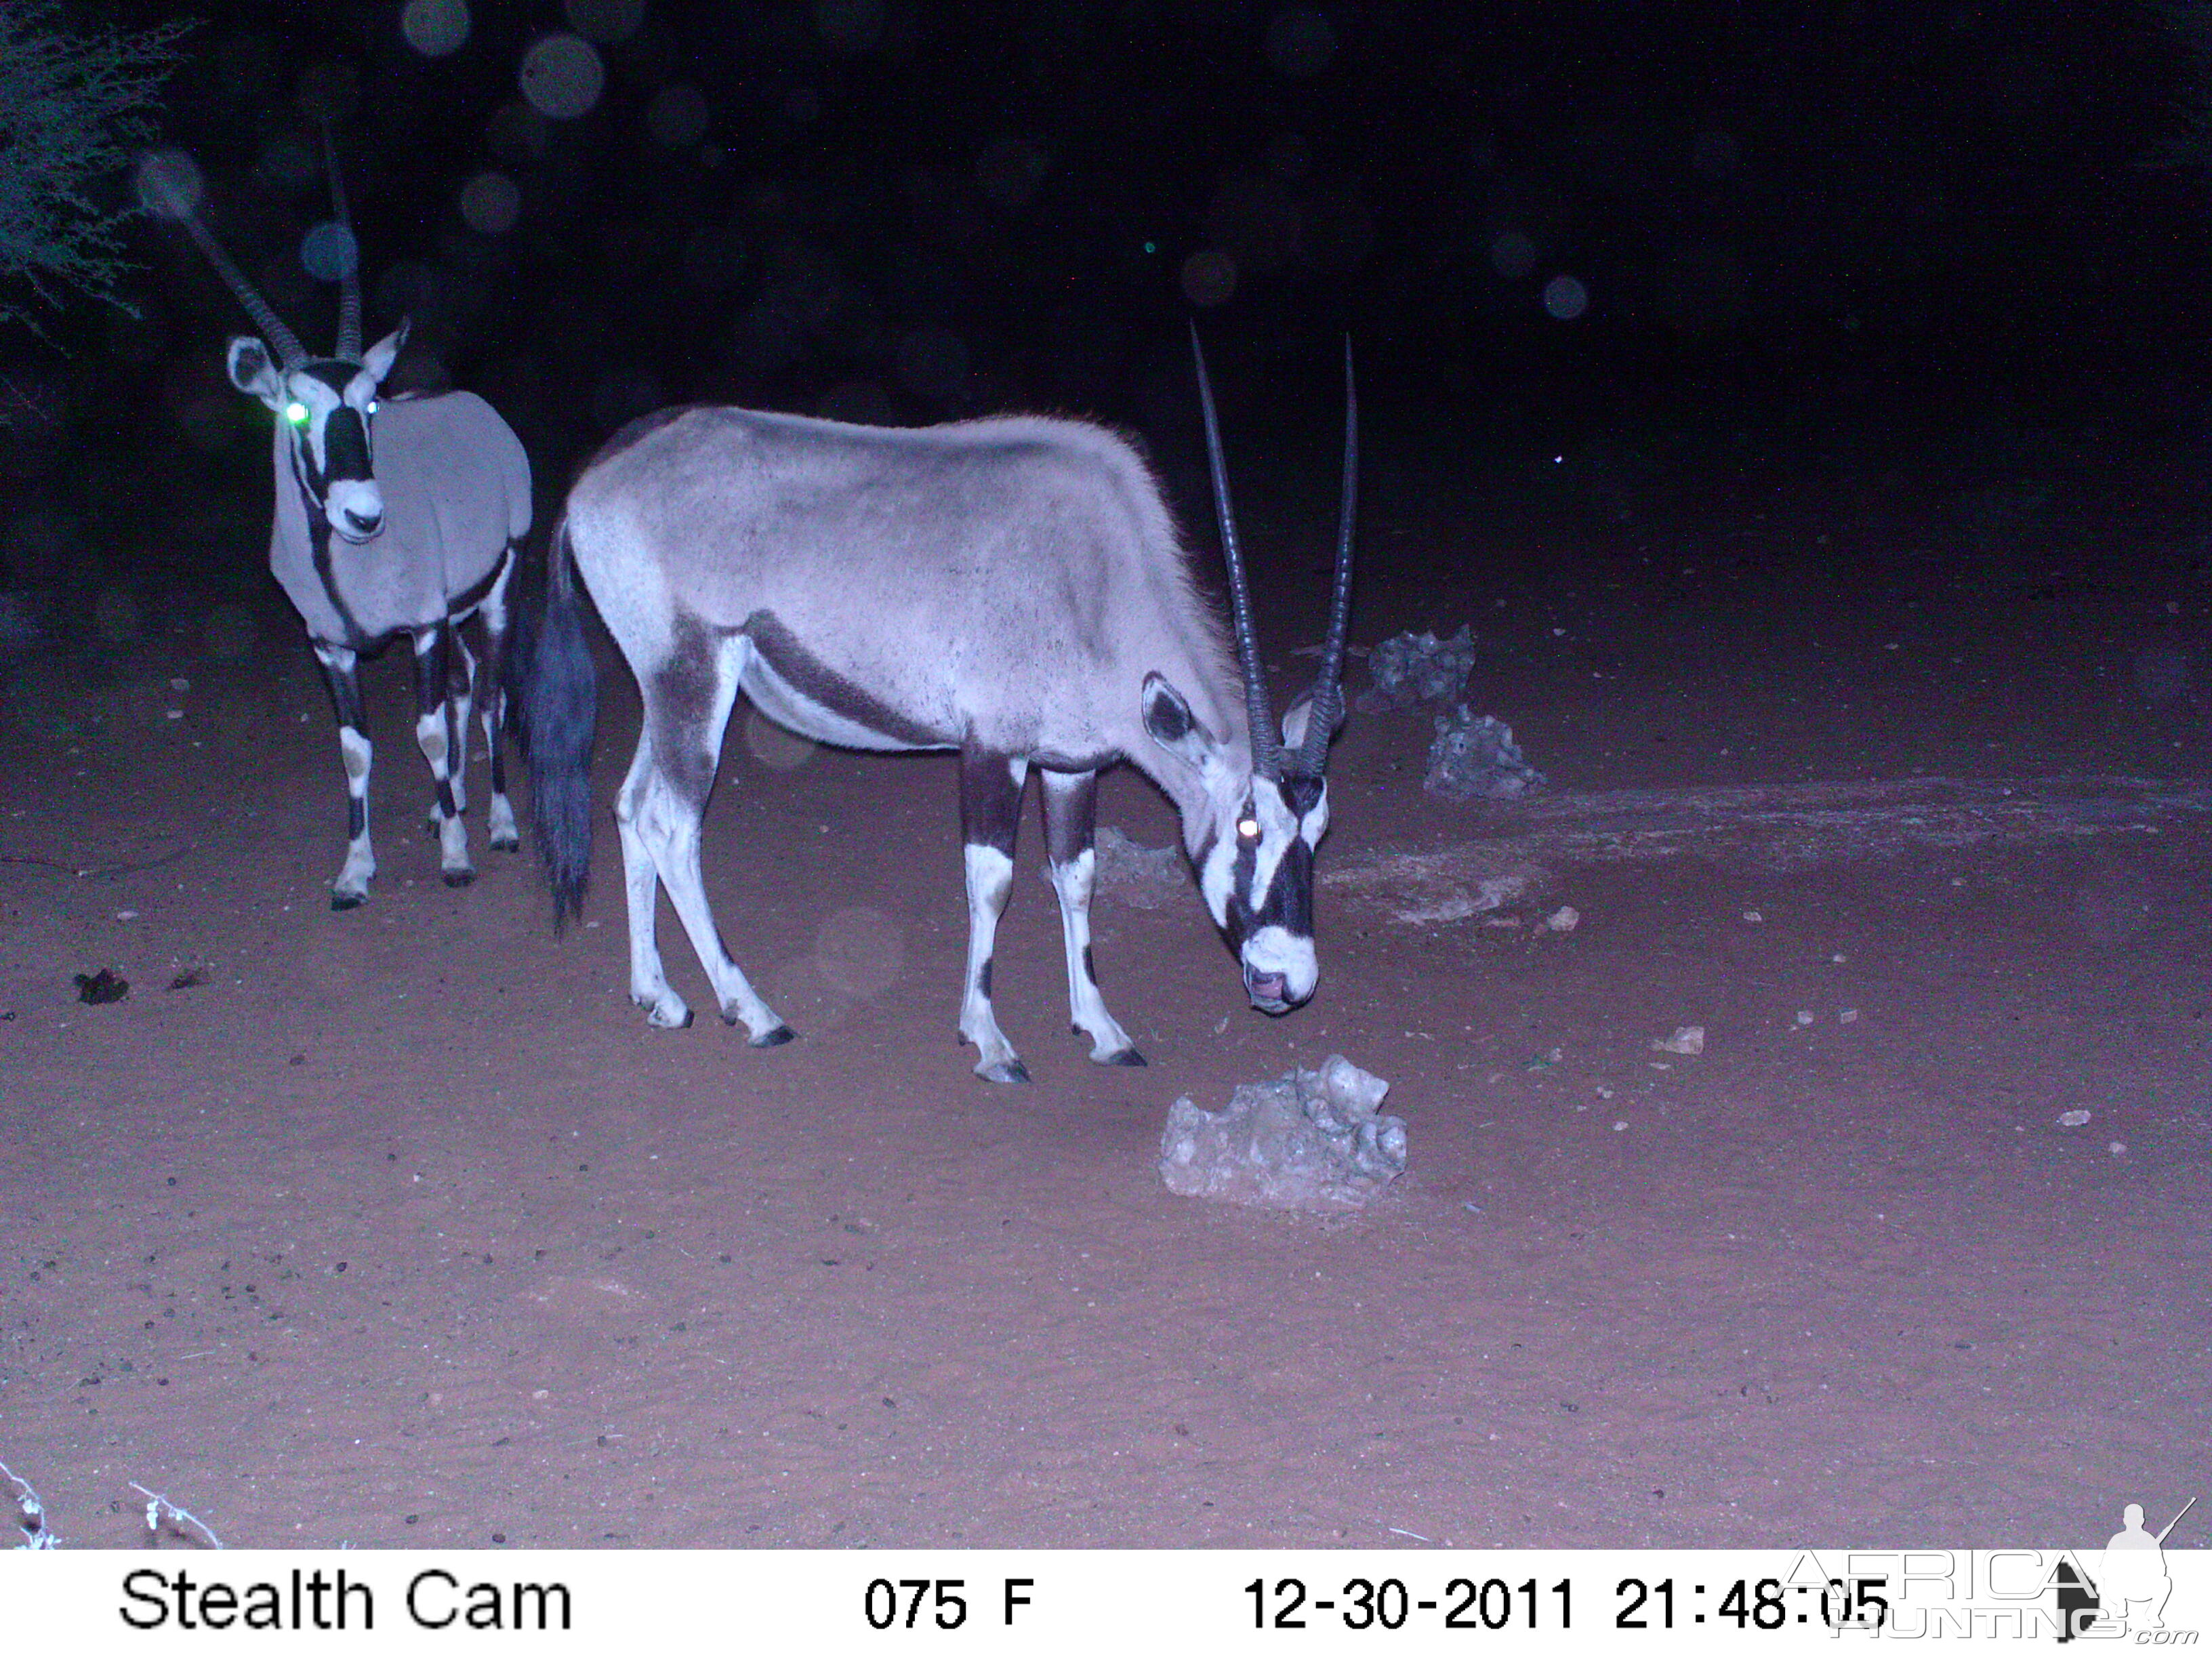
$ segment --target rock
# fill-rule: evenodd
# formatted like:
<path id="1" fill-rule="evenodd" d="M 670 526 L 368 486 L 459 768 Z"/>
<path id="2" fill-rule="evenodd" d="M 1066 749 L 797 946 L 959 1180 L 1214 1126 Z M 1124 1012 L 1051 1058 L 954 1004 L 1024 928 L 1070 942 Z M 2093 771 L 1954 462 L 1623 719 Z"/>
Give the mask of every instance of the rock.
<path id="1" fill-rule="evenodd" d="M 1420 702 L 1455 702 L 1462 693 L 1474 662 L 1474 647 L 1469 626 L 1463 625 L 1457 633 L 1440 641 L 1433 633 L 1404 633 L 1381 642 L 1368 653 L 1367 665 L 1373 681 L 1375 702 L 1362 699 L 1362 708 L 1406 708 Z"/>
<path id="2" fill-rule="evenodd" d="M 1543 787 L 1546 778 L 1526 761 L 1508 726 L 1492 715 L 1475 717 L 1463 702 L 1449 714 L 1437 716 L 1424 787 L 1428 792 L 1451 801 L 1516 799 Z"/>
<path id="3" fill-rule="evenodd" d="M 92 1005 L 110 1004 L 122 1000 L 129 994 L 129 981 L 104 967 L 94 974 L 77 973 L 73 976 L 79 1002 Z"/>
<path id="4" fill-rule="evenodd" d="M 1185 1097 L 1170 1107 L 1162 1139 L 1160 1169 L 1165 1185 L 1178 1194 L 1269 1208 L 1337 1212 L 1361 1207 L 1405 1170 L 1407 1153 L 1404 1121 L 1377 1111 L 1389 1085 L 1333 1054 L 1316 1073 L 1298 1069 L 1270 1083 L 1239 1085 L 1224 1110 L 1208 1113 Z"/>

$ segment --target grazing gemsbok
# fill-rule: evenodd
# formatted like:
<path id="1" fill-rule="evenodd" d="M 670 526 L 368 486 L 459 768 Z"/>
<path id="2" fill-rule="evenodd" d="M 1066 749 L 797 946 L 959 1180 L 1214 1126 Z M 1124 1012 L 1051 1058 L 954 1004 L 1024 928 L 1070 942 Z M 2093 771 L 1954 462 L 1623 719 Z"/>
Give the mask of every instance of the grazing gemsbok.
<path id="1" fill-rule="evenodd" d="M 270 570 L 300 612 L 335 705 L 348 793 L 348 853 L 331 890 L 335 910 L 360 905 L 376 868 L 366 816 L 373 748 L 366 732 L 358 676 L 358 655 L 404 632 L 413 644 L 417 740 L 436 786 L 428 816 L 447 885 L 465 885 L 473 878 L 463 818 L 468 721 L 476 694 L 477 660 L 459 627 L 481 616 L 486 671 L 482 713 L 492 779 L 487 830 L 494 849 L 519 847 L 515 815 L 505 793 L 501 666 L 507 635 L 507 586 L 532 512 L 529 465 L 518 438 L 488 404 L 468 392 L 379 399 L 379 387 L 407 337 L 407 323 L 363 352 L 357 260 L 343 259 L 337 349 L 329 358 L 313 358 L 185 204 L 171 208 L 266 337 L 233 337 L 227 360 L 232 384 L 274 410 L 275 513 L 270 545 Z M 325 153 L 337 217 L 349 256 L 352 239 L 342 178 L 326 133 Z"/>
<path id="2" fill-rule="evenodd" d="M 982 419 L 921 429 L 887 429 L 715 406 L 663 410 L 620 431 L 578 477 L 552 538 L 546 613 L 522 693 L 538 834 L 560 921 L 581 902 L 592 837 L 588 775 L 597 690 L 573 580 L 579 573 L 642 690 L 643 729 L 616 804 L 628 904 L 631 996 L 659 1027 L 688 1024 L 690 1012 L 668 984 L 654 939 L 656 881 L 665 887 L 729 1023 L 743 1021 L 756 1048 L 788 1042 L 793 1032 L 756 993 L 723 945 L 701 879 L 701 826 L 729 715 L 740 689 L 763 715 L 814 741 L 864 750 L 957 750 L 969 930 L 959 1035 L 981 1050 L 976 1073 L 999 1083 L 1028 1079 L 992 1007 L 994 934 L 1010 890 L 1019 803 L 1029 769 L 1040 769 L 1049 872 L 1061 908 L 1072 1023 L 1102 1064 L 1145 1063 L 1099 994 L 1089 943 L 1097 772 L 1127 759 L 1176 803 L 1206 904 L 1241 964 L 1250 1003 L 1278 1015 L 1309 1000 L 1318 979 L 1312 922 L 1313 855 L 1329 823 L 1323 763 L 1342 709 L 1340 686 L 1350 590 L 1357 437 L 1348 347 L 1344 492 L 1330 628 L 1316 687 L 1291 707 L 1276 746 L 1203 358 L 1197 363 L 1237 650 L 1233 661 L 1152 473 L 1127 442 L 1094 424 L 1037 416 Z"/>

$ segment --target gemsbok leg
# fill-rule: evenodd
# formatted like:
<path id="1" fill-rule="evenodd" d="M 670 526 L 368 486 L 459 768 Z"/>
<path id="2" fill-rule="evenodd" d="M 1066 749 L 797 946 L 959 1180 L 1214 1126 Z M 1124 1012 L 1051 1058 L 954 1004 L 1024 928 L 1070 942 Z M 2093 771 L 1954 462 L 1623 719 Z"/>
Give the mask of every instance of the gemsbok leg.
<path id="1" fill-rule="evenodd" d="M 366 731 L 358 676 L 358 655 L 351 648 L 314 641 L 313 647 L 333 702 L 348 791 L 348 850 L 340 871 L 332 884 L 331 907 L 335 910 L 350 909 L 363 902 L 376 867 L 368 823 L 368 790 L 374 750 Z"/>
<path id="2" fill-rule="evenodd" d="M 1028 769 L 1027 759 L 991 753 L 969 745 L 961 751 L 960 797 L 969 930 L 963 997 L 957 1030 L 962 1038 L 981 1051 L 974 1071 L 988 1080 L 1005 1083 L 1030 1082 L 1029 1073 L 995 1020 L 991 995 L 995 929 L 1010 893 L 1021 796 Z"/>
<path id="3" fill-rule="evenodd" d="M 465 826 L 457 808 L 450 768 L 454 726 L 447 680 L 447 665 L 453 642 L 451 623 L 443 621 L 415 635 L 413 641 L 417 716 L 416 732 L 418 745 L 430 768 L 435 790 L 431 816 L 440 839 L 442 878 L 448 887 L 467 886 L 475 878 L 467 851 Z"/>
<path id="4" fill-rule="evenodd" d="M 700 858 L 702 822 L 738 679 L 726 645 L 717 658 L 711 683 L 702 684 L 696 664 L 665 668 L 645 688 L 643 723 L 637 752 L 617 799 L 616 813 L 623 846 L 632 951 L 632 995 L 657 1026 L 688 1024 L 690 1011 L 667 985 L 653 939 L 654 877 L 664 885 L 714 988 L 723 1021 L 745 1024 L 752 1047 L 770 1047 L 792 1040 L 793 1032 L 757 994 L 720 939 L 703 886 Z"/>
<path id="5" fill-rule="evenodd" d="M 487 817 L 488 843 L 494 851 L 514 851 L 520 848 L 520 838 L 514 811 L 507 797 L 502 741 L 507 708 L 505 669 L 508 636 L 507 584 L 516 560 L 510 555 L 478 612 L 485 638 L 483 689 L 480 700 L 481 717 L 487 744 L 490 792 Z"/>
<path id="6" fill-rule="evenodd" d="M 1040 770 L 1050 882 L 1059 900 L 1066 959 L 1072 1028 L 1093 1040 L 1090 1058 L 1097 1063 L 1131 1066 L 1146 1065 L 1145 1059 L 1107 1009 L 1096 981 L 1088 913 L 1097 877 L 1094 842 L 1097 775 L 1092 771 L 1069 773 Z"/>
<path id="7" fill-rule="evenodd" d="M 448 771 L 454 814 L 465 817 L 468 807 L 465 779 L 469 720 L 472 711 L 477 659 L 468 643 L 464 626 L 456 623 L 449 626 L 449 658 L 447 697 L 453 710 Z M 437 829 L 434 805 L 432 829 Z"/>

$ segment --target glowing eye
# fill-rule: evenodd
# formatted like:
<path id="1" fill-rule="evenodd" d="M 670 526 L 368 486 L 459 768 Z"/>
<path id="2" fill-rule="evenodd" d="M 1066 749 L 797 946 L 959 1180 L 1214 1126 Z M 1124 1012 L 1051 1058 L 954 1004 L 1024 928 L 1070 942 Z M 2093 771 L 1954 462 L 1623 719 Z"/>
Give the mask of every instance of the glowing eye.
<path id="1" fill-rule="evenodd" d="M 295 400 L 288 404 L 285 412 L 287 419 L 295 425 L 304 425 L 308 419 L 309 410 L 304 404 Z"/>
<path id="2" fill-rule="evenodd" d="M 1237 834 L 1245 840 L 1257 840 L 1261 833 L 1261 826 L 1255 818 L 1247 817 L 1239 820 L 1237 825 Z"/>
<path id="3" fill-rule="evenodd" d="M 378 400 L 372 398 L 368 403 L 366 406 L 366 412 L 372 416 L 376 413 L 379 406 Z"/>

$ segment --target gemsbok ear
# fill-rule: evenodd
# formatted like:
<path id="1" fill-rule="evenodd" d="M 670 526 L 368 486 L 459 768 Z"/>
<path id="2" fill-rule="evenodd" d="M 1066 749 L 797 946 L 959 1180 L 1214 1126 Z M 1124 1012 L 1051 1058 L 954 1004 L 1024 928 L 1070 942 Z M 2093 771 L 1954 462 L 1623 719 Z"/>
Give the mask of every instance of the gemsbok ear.
<path id="1" fill-rule="evenodd" d="M 228 372 L 232 383 L 240 392 L 258 398 L 274 410 L 285 400 L 282 379 L 264 342 L 258 337 L 240 336 L 230 340 L 228 356 Z"/>
<path id="2" fill-rule="evenodd" d="M 380 384 L 390 372 L 395 360 L 405 343 L 412 320 L 404 318 L 398 328 L 368 349 L 362 357 L 362 368 Z"/>
<path id="3" fill-rule="evenodd" d="M 1148 673 L 1142 687 L 1142 714 L 1147 733 L 1170 753 L 1201 772 L 1212 758 L 1212 750 L 1183 696 L 1158 673 Z"/>
<path id="4" fill-rule="evenodd" d="M 1310 690 L 1296 697 L 1285 712 L 1281 723 L 1281 727 L 1285 746 L 1293 751 L 1301 750 L 1305 742 L 1311 719 L 1314 695 Z M 1332 731 L 1327 736 L 1329 742 L 1343 731 L 1345 714 L 1340 702 Z"/>

